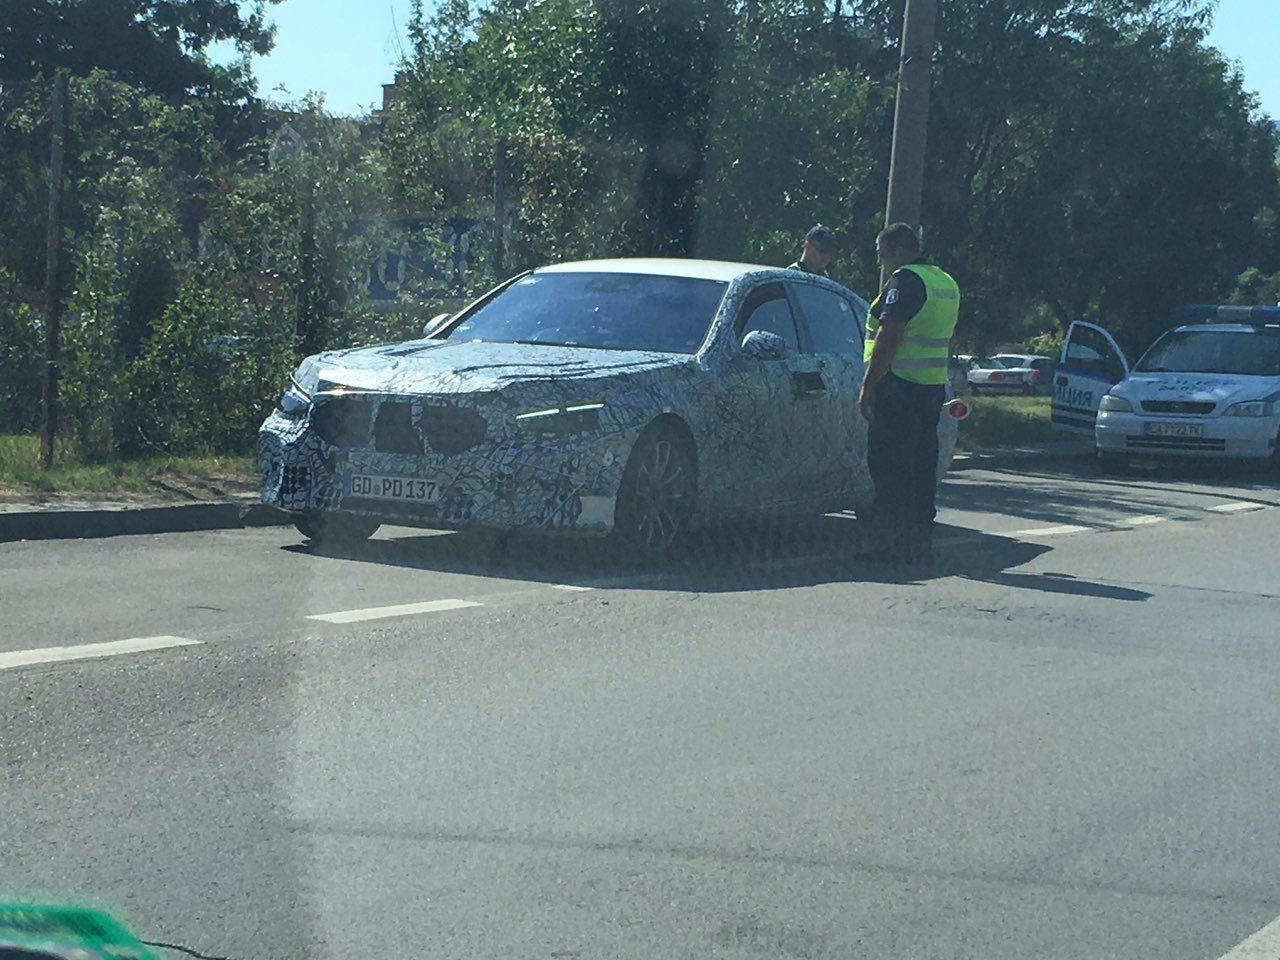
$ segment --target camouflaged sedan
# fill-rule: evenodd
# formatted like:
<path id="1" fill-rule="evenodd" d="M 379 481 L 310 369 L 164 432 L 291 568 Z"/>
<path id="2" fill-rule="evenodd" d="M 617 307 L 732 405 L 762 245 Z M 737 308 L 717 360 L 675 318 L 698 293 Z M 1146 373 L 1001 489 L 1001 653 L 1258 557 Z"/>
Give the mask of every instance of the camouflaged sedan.
<path id="1" fill-rule="evenodd" d="M 299 531 L 312 540 L 367 538 L 381 525 L 609 534 L 646 553 L 664 553 L 690 528 L 751 517 L 858 508 L 874 493 L 866 463 L 866 426 L 857 409 L 867 302 L 832 281 L 799 272 L 744 264 L 676 259 L 624 259 L 558 264 L 518 276 L 432 328 L 422 340 L 314 355 L 303 362 L 259 434 L 263 500 L 292 513 Z M 955 442 L 956 420 L 940 417 L 940 475 L 950 462 Z"/>

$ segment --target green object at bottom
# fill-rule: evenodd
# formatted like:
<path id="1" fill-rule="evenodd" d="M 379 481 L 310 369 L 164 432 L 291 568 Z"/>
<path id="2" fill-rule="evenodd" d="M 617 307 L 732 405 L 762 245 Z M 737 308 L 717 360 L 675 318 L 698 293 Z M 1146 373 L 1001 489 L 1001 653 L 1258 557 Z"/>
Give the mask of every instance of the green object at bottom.
<path id="1" fill-rule="evenodd" d="M 157 956 L 107 913 L 89 908 L 20 904 L 0 904 L 0 960 L 157 960 Z"/>

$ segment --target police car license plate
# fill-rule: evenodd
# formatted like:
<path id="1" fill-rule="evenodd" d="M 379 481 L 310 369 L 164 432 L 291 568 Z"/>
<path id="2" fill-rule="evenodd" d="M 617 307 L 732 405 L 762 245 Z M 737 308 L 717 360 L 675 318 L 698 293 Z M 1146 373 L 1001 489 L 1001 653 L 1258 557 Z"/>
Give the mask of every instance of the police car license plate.
<path id="1" fill-rule="evenodd" d="M 1203 436 L 1203 425 L 1195 423 L 1146 422 L 1144 426 L 1144 431 L 1147 435 L 1156 436 L 1197 438 Z"/>
<path id="2" fill-rule="evenodd" d="M 411 478 L 356 474 L 349 474 L 344 485 L 344 494 L 350 496 L 422 503 L 434 503 L 438 499 L 439 491 L 438 485 L 435 481 Z"/>

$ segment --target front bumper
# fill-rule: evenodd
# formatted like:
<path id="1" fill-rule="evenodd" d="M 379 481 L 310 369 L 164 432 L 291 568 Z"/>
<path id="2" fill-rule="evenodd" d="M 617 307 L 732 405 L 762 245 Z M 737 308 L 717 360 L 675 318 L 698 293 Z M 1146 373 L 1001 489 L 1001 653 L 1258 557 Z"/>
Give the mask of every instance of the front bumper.
<path id="1" fill-rule="evenodd" d="M 376 452 L 372 449 L 346 449 L 325 441 L 316 431 L 309 415 L 295 420 L 277 411 L 264 422 L 258 435 L 262 501 L 290 512 L 341 511 L 378 519 L 383 523 L 446 529 L 482 527 L 504 530 L 529 529 L 603 534 L 612 530 L 616 498 L 632 436 L 623 433 L 543 437 L 514 432 L 484 440 L 465 452 L 409 454 Z M 432 481 L 438 493 L 434 502 L 408 502 L 352 494 L 351 477 L 362 475 Z"/>
<path id="2" fill-rule="evenodd" d="M 1172 417 L 1126 412 L 1103 412 L 1098 415 L 1095 427 L 1095 442 L 1099 452 L 1145 456 L 1259 459 L 1270 457 L 1276 449 L 1276 438 L 1280 423 L 1276 418 L 1216 417 Z M 1151 423 L 1194 425 L 1200 426 L 1200 437 L 1150 435 L 1146 425 Z"/>

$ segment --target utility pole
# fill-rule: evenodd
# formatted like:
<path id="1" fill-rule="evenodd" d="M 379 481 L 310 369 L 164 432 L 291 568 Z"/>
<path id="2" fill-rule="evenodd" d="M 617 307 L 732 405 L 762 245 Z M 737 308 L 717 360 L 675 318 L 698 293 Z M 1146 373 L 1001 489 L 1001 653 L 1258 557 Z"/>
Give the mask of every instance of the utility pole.
<path id="1" fill-rule="evenodd" d="M 51 106 L 51 144 L 46 247 L 45 311 L 46 357 L 43 383 L 43 416 L 41 430 L 40 463 L 46 471 L 52 467 L 57 430 L 58 362 L 60 337 L 61 297 L 59 278 L 59 258 L 61 234 L 60 213 L 64 161 L 65 115 L 67 95 L 67 78 L 59 72 L 54 81 Z"/>
<path id="2" fill-rule="evenodd" d="M 500 136 L 495 147 L 494 173 L 493 221 L 495 229 L 494 266 L 498 279 L 505 278 L 507 246 L 507 177 L 508 141 L 505 136 Z"/>
<path id="3" fill-rule="evenodd" d="M 899 78 L 890 166 L 886 216 L 886 224 L 904 221 L 919 231 L 928 122 L 932 56 L 934 50 L 938 0 L 906 0 L 900 52 Z"/>

